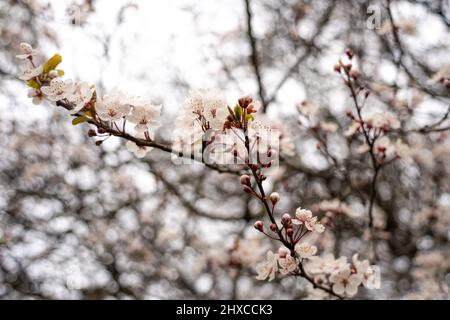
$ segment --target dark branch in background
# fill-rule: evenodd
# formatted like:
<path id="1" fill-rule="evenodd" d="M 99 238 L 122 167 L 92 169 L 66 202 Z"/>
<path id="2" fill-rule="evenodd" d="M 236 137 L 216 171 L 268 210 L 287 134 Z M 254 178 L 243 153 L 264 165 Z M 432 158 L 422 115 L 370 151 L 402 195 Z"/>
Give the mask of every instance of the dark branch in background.
<path id="1" fill-rule="evenodd" d="M 252 16 L 250 0 L 244 0 L 245 4 L 246 13 L 247 31 L 247 36 L 250 46 L 251 52 L 250 57 L 250 61 L 254 71 L 258 88 L 258 93 L 262 108 L 262 110 L 265 114 L 267 108 L 265 87 L 264 86 L 261 73 L 257 46 L 256 39 L 253 32 L 252 21 Z"/>

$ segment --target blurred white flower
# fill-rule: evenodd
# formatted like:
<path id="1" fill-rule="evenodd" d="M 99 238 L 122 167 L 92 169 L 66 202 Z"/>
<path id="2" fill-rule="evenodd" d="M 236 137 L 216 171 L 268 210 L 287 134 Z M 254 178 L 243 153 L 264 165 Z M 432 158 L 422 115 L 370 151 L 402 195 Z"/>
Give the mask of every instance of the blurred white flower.
<path id="1" fill-rule="evenodd" d="M 399 158 L 406 160 L 411 160 L 412 152 L 410 148 L 407 144 L 403 143 L 402 140 L 398 139 L 395 143 L 395 151 Z"/>
<path id="2" fill-rule="evenodd" d="M 306 116 L 313 116 L 317 114 L 319 110 L 319 107 L 316 105 L 308 101 L 303 101 L 298 105 L 298 109 L 300 113 L 304 114 Z"/>
<path id="3" fill-rule="evenodd" d="M 322 130 L 326 132 L 333 133 L 337 131 L 338 129 L 338 125 L 334 122 L 328 121 L 323 121 L 319 123 Z"/>
<path id="4" fill-rule="evenodd" d="M 359 122 L 353 121 L 351 124 L 344 133 L 345 136 L 351 136 L 355 134 L 358 131 L 361 126 L 361 124 Z"/>
<path id="5" fill-rule="evenodd" d="M 373 127 L 374 128 L 379 128 L 385 130 L 396 129 L 400 128 L 400 123 L 396 115 L 388 111 L 383 111 L 385 112 L 379 112 L 372 115 L 365 120 L 369 126 Z"/>

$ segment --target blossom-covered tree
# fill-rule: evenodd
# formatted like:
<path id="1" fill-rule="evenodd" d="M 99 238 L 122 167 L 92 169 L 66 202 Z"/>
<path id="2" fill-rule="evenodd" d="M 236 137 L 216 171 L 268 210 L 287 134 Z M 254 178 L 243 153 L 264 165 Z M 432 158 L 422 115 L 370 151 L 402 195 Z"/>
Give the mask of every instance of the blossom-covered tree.
<path id="1" fill-rule="evenodd" d="M 255 82 L 254 96 L 242 93 L 236 101 L 228 101 L 226 90 L 193 88 L 172 117 L 164 118 L 164 105 L 123 91 L 108 91 L 95 84 L 71 79 L 63 72 L 62 53 L 47 57 L 24 41 L 17 56 L 24 66 L 18 77 L 30 88 L 28 94 L 33 103 L 55 108 L 58 119 L 72 118 L 72 130 L 85 127 L 81 148 L 88 148 L 95 160 L 87 166 L 100 180 L 80 199 L 77 209 L 71 208 L 71 198 L 78 197 L 72 187 L 39 196 L 81 213 L 87 209 L 89 220 L 74 219 L 81 224 L 75 233 L 79 243 L 86 247 L 86 258 L 99 274 L 97 283 L 70 282 L 71 292 L 82 297 L 106 297 L 110 295 L 140 297 L 272 297 L 342 299 L 363 297 L 447 298 L 448 278 L 449 187 L 448 182 L 450 147 L 447 134 L 448 129 L 450 78 L 446 65 L 431 62 L 427 46 L 415 46 L 418 27 L 413 22 L 399 19 L 401 5 L 387 0 L 376 7 L 382 19 L 370 27 L 367 15 L 351 16 L 351 2 L 265 1 L 258 4 L 244 0 L 242 33 L 226 35 L 249 48 L 230 56 L 217 52 L 223 71 L 218 76 L 217 83 L 239 83 L 247 77 Z M 35 221 L 21 220 L 31 188 L 20 196 L 20 183 L 26 176 L 22 168 L 13 194 L 21 201 L 18 209 L 10 198 L 4 211 L 5 241 L 20 234 L 21 226 L 42 233 Z M 139 190 L 115 180 L 116 168 L 128 167 L 127 161 L 138 167 L 141 175 L 148 171 L 161 188 L 153 193 L 157 203 L 149 204 Z M 3 274 L 9 274 L 9 265 L 23 278 L 10 282 L 16 294 L 46 296 L 46 291 L 30 289 L 36 281 L 30 268 L 23 269 L 19 258 L 10 247 L 4 250 Z M 288 84 L 300 82 L 307 95 L 297 103 L 295 117 L 274 118 L 269 111 L 285 106 L 283 90 Z M 446 9 L 437 1 L 408 4 L 448 28 Z M 125 142 L 126 148 L 140 160 L 134 160 L 119 147 L 102 155 L 112 139 Z M 65 140 L 64 129 L 56 129 L 36 137 Z M 441 110 L 425 122 L 421 110 L 431 105 Z M 209 229 L 224 223 L 221 239 L 214 241 Z M 262 35 L 254 25 L 259 18 L 271 20 Z M 450 40 L 445 34 L 433 53 L 448 49 Z M 381 70 L 382 64 L 390 66 L 395 77 L 388 81 Z M 355 1 L 353 5 L 365 12 L 370 3 Z M 327 60 L 336 47 L 340 52 L 330 65 Z M 127 216 L 129 227 L 119 227 L 121 215 Z M 175 195 L 176 205 L 166 200 L 167 194 Z M 233 78 L 241 69 L 246 72 L 242 79 Z M 160 292 L 169 284 L 176 284 L 170 292 Z M 36 155 L 52 162 L 51 156 L 40 154 Z M 361 28 L 350 25 L 356 21 L 363 23 Z M 312 22 L 314 32 L 305 32 Z M 102 209 L 97 215 L 94 210 L 99 204 Z M 7 178 L 13 181 L 18 178 L 10 174 Z"/>

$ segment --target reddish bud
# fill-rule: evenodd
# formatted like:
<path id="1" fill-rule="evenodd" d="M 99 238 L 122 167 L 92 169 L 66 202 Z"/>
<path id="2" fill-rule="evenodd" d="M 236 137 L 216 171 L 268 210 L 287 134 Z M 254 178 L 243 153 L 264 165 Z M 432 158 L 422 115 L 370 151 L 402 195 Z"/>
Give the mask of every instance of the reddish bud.
<path id="1" fill-rule="evenodd" d="M 252 98 L 248 96 L 244 96 L 246 97 L 241 97 L 238 101 L 239 106 L 241 106 L 243 108 L 247 108 L 252 102 Z"/>
<path id="2" fill-rule="evenodd" d="M 99 134 L 103 134 L 107 132 L 106 131 L 105 129 L 100 127 L 100 128 L 97 129 L 97 131 Z"/>
<path id="3" fill-rule="evenodd" d="M 103 142 L 103 140 L 97 140 L 95 143 L 96 146 L 100 146 Z"/>
<path id="4" fill-rule="evenodd" d="M 255 113 L 257 112 L 253 104 L 250 104 L 247 109 L 247 113 L 250 114 Z"/>
<path id="5" fill-rule="evenodd" d="M 288 213 L 284 213 L 281 218 L 281 222 L 284 226 L 292 224 L 291 223 L 291 217 Z"/>
<path id="6" fill-rule="evenodd" d="M 293 228 L 290 227 L 286 229 L 286 232 L 289 237 L 292 237 L 293 235 Z"/>
<path id="7" fill-rule="evenodd" d="M 240 182 L 242 185 L 249 186 L 251 185 L 251 181 L 249 176 L 244 174 L 245 175 L 241 175 L 240 180 Z"/>
<path id="8" fill-rule="evenodd" d="M 263 222 L 261 221 L 256 221 L 254 224 L 254 228 L 257 229 L 257 230 L 262 232 L 263 230 Z"/>
<path id="9" fill-rule="evenodd" d="M 353 59 L 354 54 L 352 50 L 353 49 L 347 48 L 345 49 L 345 53 L 351 61 L 352 57 Z"/>
<path id="10" fill-rule="evenodd" d="M 93 137 L 97 135 L 96 131 L 92 129 L 89 129 L 87 134 L 88 134 L 89 137 Z"/>
<path id="11" fill-rule="evenodd" d="M 278 231 L 278 226 L 274 223 L 273 222 L 270 226 L 271 231 L 275 232 Z"/>

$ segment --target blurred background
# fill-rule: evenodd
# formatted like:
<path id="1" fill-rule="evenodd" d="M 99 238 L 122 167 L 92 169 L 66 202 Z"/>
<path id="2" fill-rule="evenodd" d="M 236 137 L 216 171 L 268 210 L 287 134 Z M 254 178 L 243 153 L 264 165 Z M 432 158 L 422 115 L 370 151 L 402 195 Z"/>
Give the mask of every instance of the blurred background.
<path id="1" fill-rule="evenodd" d="M 292 212 L 299 206 L 312 209 L 316 215 L 333 218 L 326 232 L 314 241 L 320 252 L 351 257 L 355 252 L 364 258 L 369 250 L 365 230 L 372 172 L 368 156 L 355 152 L 358 142 L 343 135 L 350 122 L 345 112 L 353 107 L 345 85 L 333 69 L 347 47 L 352 48 L 364 83 L 371 91 L 369 110 L 388 110 L 398 116 L 402 129 L 392 133 L 393 140 L 400 137 L 411 146 L 413 161 L 396 161 L 383 168 L 378 181 L 375 204 L 376 260 L 382 271 L 381 290 L 359 291 L 357 299 L 448 299 L 450 280 L 450 190 L 449 91 L 445 85 L 450 77 L 450 3 L 446 0 L 371 1 L 361 0 L 335 1 L 299 0 L 131 1 L 81 0 L 77 1 L 5 0 L 0 6 L 0 299 L 174 299 L 178 298 L 271 299 L 318 298 L 302 279 L 279 278 L 269 283 L 255 280 L 255 265 L 265 257 L 265 251 L 278 248 L 253 229 L 253 222 L 265 215 L 261 206 L 242 192 L 237 175 L 212 171 L 202 165 L 173 165 L 169 154 L 155 149 L 142 160 L 134 157 L 119 138 L 110 138 L 98 148 L 86 135 L 89 125 L 72 126 L 67 114 L 46 103 L 35 106 L 27 96 L 27 86 L 16 78 L 22 66 L 15 57 L 23 40 L 33 44 L 45 58 L 60 52 L 67 77 L 95 84 L 102 95 L 119 89 L 163 104 L 162 125 L 155 138 L 170 144 L 173 118 L 191 88 L 221 88 L 231 103 L 247 93 L 262 104 L 259 114 L 280 126 L 291 147 L 282 152 L 280 166 L 265 187 L 281 194 L 279 213 Z M 299 117 L 298 104 L 317 107 L 316 121 L 336 125 L 318 132 Z M 316 147 L 325 140 L 330 149 L 325 153 Z"/>

